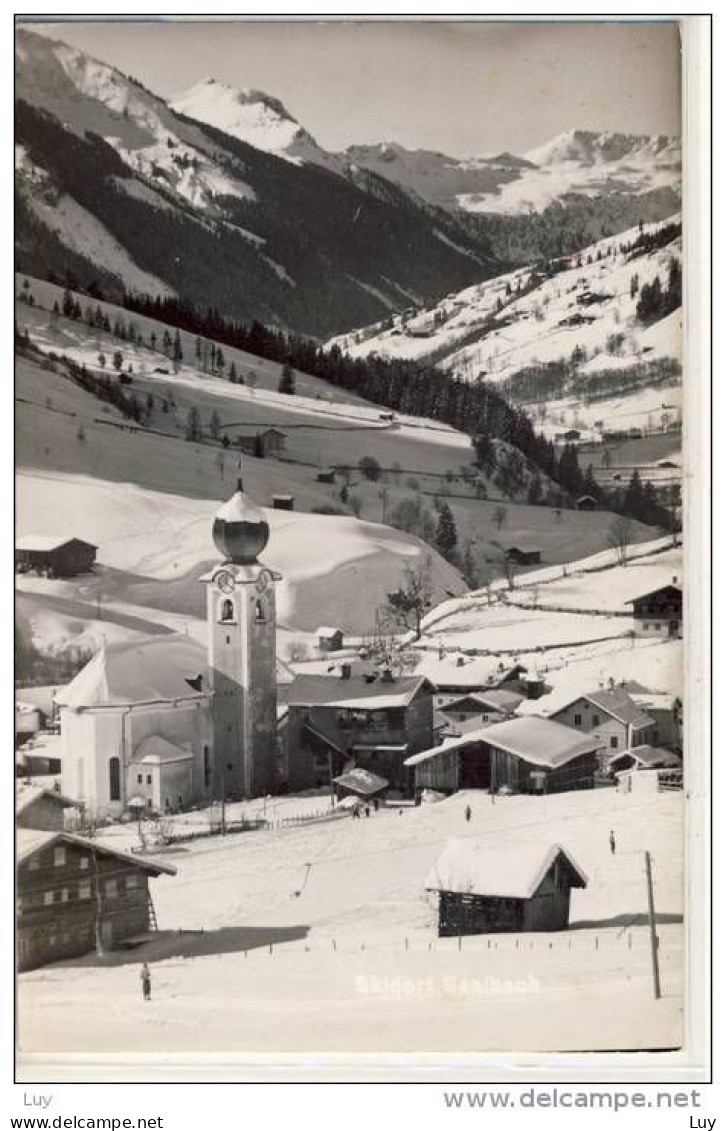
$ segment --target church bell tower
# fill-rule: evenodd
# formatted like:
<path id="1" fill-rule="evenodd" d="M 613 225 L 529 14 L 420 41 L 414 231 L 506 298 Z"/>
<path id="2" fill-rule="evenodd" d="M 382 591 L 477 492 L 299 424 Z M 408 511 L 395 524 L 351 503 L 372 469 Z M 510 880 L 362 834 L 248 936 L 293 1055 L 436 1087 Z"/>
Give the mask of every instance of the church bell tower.
<path id="1" fill-rule="evenodd" d="M 272 792 L 276 783 L 277 714 L 275 585 L 281 576 L 257 560 L 269 540 L 269 526 L 261 509 L 246 496 L 239 478 L 236 493 L 219 509 L 213 524 L 213 538 L 223 560 L 201 579 L 207 588 L 208 662 L 213 714 L 215 794 L 222 798 L 249 798 Z"/>

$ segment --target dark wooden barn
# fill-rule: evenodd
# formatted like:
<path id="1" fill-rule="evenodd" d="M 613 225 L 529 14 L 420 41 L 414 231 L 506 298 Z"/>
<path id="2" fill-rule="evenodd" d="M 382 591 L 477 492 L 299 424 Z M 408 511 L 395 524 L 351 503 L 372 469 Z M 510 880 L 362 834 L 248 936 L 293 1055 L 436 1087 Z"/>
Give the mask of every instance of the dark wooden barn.
<path id="1" fill-rule="evenodd" d="M 583 734 L 552 720 L 534 716 L 524 716 L 493 724 L 409 757 L 404 764 L 414 769 L 416 792 L 426 789 L 449 793 L 462 789 L 481 789 L 489 792 L 548 793 L 591 788 L 598 769 L 598 752 L 602 746 L 602 740 L 595 734 Z"/>
<path id="2" fill-rule="evenodd" d="M 146 933 L 150 926 L 152 905 L 148 884 L 149 877 L 177 874 L 173 867 L 121 853 L 84 838 L 63 832 L 20 829 L 17 833 L 18 960 L 20 971 L 91 952 L 100 944 L 105 949 L 112 949 L 130 937 Z"/>
<path id="3" fill-rule="evenodd" d="M 278 494 L 272 496 L 272 508 L 274 509 L 292 511 L 294 510 L 294 496 Z"/>
<path id="4" fill-rule="evenodd" d="M 506 551 L 507 560 L 519 565 L 526 565 L 539 564 L 541 561 L 541 550 L 534 547 L 523 547 L 511 546 Z"/>
<path id="5" fill-rule="evenodd" d="M 581 511 L 595 511 L 598 507 L 598 501 L 591 495 L 586 494 L 579 497 L 576 502 L 577 509 Z"/>
<path id="6" fill-rule="evenodd" d="M 438 932 L 441 937 L 490 933 L 556 931 L 568 928 L 571 888 L 586 888 L 587 878 L 568 852 L 557 844 L 547 849 L 536 843 L 512 843 L 506 846 L 492 844 L 491 840 L 451 839 L 426 880 L 426 890 L 439 892 Z"/>
<path id="7" fill-rule="evenodd" d="M 95 561 L 97 547 L 80 539 L 49 536 L 29 535 L 17 539 L 15 550 L 15 567 L 17 572 L 35 572 L 50 577 L 70 577 L 90 571 Z"/>

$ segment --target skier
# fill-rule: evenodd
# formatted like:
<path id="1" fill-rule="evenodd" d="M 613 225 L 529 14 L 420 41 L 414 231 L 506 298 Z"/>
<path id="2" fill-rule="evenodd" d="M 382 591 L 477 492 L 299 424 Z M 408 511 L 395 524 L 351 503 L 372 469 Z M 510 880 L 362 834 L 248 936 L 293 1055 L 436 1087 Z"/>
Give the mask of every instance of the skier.
<path id="1" fill-rule="evenodd" d="M 141 969 L 140 976 L 143 1000 L 148 1002 L 151 998 L 151 977 L 149 968 L 147 963 L 144 962 Z"/>
<path id="2" fill-rule="evenodd" d="M 374 797 L 373 802 L 373 807 L 375 812 L 378 812 L 379 806 L 379 799 Z"/>
<path id="3" fill-rule="evenodd" d="M 365 814 L 366 818 L 370 818 L 370 807 L 367 803 L 365 806 Z"/>
<path id="4" fill-rule="evenodd" d="M 465 819 L 467 823 L 470 821 L 472 814 L 471 806 L 467 805 L 464 812 L 465 814 Z"/>
<path id="5" fill-rule="evenodd" d="M 615 854 L 616 846 L 616 841 L 615 836 L 613 830 L 610 830 L 609 841 L 611 854 Z"/>

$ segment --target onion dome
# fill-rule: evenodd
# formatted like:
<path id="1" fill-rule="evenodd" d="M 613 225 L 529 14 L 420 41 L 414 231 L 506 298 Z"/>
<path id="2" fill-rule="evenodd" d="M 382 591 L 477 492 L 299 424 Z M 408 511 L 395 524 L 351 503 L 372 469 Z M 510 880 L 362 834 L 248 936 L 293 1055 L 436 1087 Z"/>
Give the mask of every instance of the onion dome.
<path id="1" fill-rule="evenodd" d="M 244 494 L 242 480 L 238 479 L 237 491 L 219 510 L 214 520 L 212 535 L 217 548 L 227 561 L 237 564 L 254 564 L 269 540 L 269 525 L 265 518 L 263 511 Z"/>

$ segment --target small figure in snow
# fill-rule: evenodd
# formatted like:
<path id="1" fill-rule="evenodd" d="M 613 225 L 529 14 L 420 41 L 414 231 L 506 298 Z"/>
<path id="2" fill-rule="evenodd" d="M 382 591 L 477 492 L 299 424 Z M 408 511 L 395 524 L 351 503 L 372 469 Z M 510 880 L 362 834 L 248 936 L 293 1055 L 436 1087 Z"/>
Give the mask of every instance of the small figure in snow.
<path id="1" fill-rule="evenodd" d="M 360 815 L 359 811 L 359 807 L 356 803 L 352 808 L 352 815 L 354 819 L 358 819 Z"/>
<path id="2" fill-rule="evenodd" d="M 140 976 L 143 1000 L 148 1001 L 151 999 L 151 977 L 149 968 L 147 963 L 144 962 L 141 969 Z"/>
<path id="3" fill-rule="evenodd" d="M 379 799 L 374 797 L 373 802 L 373 807 L 375 812 L 378 812 L 379 806 Z"/>
<path id="4" fill-rule="evenodd" d="M 398 814 L 400 817 L 403 813 L 403 809 L 401 808 L 399 808 L 398 813 Z"/>
<path id="5" fill-rule="evenodd" d="M 467 824 L 471 819 L 472 811 L 471 807 L 467 803 L 464 813 Z"/>
<path id="6" fill-rule="evenodd" d="M 370 806 L 366 803 L 365 810 L 365 814 L 366 818 L 370 817 Z"/>
<path id="7" fill-rule="evenodd" d="M 609 837 L 609 841 L 611 854 L 615 854 L 616 848 L 616 841 L 613 829 L 612 831 L 611 829 Z"/>

